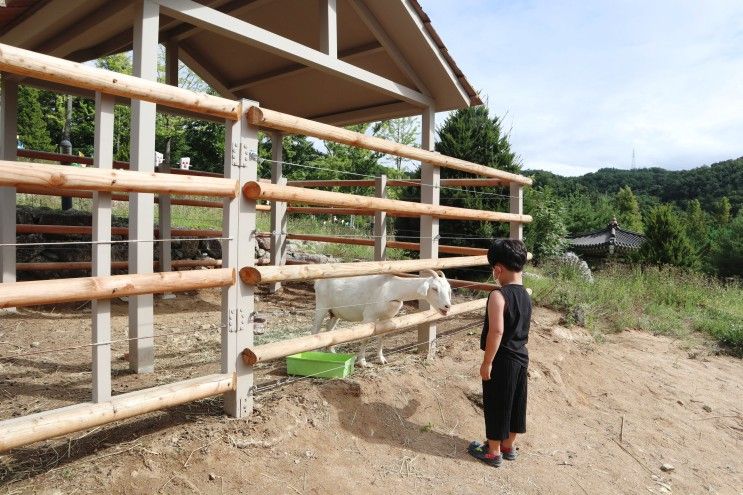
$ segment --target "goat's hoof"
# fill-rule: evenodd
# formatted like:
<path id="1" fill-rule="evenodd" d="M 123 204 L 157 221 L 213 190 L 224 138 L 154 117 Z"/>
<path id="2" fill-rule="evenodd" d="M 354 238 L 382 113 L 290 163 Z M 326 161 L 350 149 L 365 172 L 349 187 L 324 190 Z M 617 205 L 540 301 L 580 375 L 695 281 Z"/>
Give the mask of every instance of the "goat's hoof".
<path id="1" fill-rule="evenodd" d="M 335 346 L 331 346 L 327 348 L 328 352 L 333 353 L 337 353 L 336 347 Z"/>
<path id="2" fill-rule="evenodd" d="M 360 360 L 356 362 L 356 366 L 362 368 L 370 368 L 371 366 L 365 359 L 364 360 Z"/>
<path id="3" fill-rule="evenodd" d="M 379 357 L 378 355 L 378 360 L 381 365 L 385 365 L 389 363 L 388 362 L 386 358 L 384 356 L 380 355 Z"/>

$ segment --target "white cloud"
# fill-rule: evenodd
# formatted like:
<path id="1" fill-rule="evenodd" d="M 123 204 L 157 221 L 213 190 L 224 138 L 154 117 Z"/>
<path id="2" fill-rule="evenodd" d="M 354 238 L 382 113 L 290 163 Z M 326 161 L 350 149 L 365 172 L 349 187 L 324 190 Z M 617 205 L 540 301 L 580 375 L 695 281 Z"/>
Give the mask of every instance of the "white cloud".
<path id="1" fill-rule="evenodd" d="M 473 85 L 487 95 L 494 113 L 506 116 L 506 125 L 512 128 L 512 144 L 528 168 L 547 168 L 572 174 L 592 171 L 605 166 L 630 167 L 634 148 L 638 166 L 662 166 L 668 168 L 689 168 L 743 155 L 743 2 L 718 0 L 706 2 L 669 0 L 608 2 L 559 2 L 547 1 L 424 0 L 423 5 L 450 51 Z"/>

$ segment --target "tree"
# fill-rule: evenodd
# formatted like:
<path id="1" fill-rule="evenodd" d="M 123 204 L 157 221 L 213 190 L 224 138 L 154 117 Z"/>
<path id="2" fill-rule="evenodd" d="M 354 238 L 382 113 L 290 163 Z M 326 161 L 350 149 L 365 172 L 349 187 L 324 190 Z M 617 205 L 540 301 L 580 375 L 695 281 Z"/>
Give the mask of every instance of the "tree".
<path id="1" fill-rule="evenodd" d="M 43 109 L 40 100 L 40 90 L 23 85 L 20 85 L 18 92 L 18 134 L 20 142 L 28 149 L 46 151 L 55 151 L 56 148 L 49 135 L 47 128 Z"/>
<path id="2" fill-rule="evenodd" d="M 712 263 L 717 273 L 721 276 L 739 276 L 743 277 L 743 212 L 741 212 L 726 226 L 718 232 L 716 242 L 713 243 L 711 250 L 711 257 Z"/>
<path id="3" fill-rule="evenodd" d="M 692 268 L 697 268 L 699 264 L 698 252 L 690 241 L 682 224 L 671 205 L 664 204 L 652 209 L 645 227 L 646 240 L 640 251 L 640 256 L 643 261 L 654 264 L 678 266 Z"/>
<path id="4" fill-rule="evenodd" d="M 701 203 L 697 198 L 689 202 L 687 214 L 686 229 L 688 236 L 698 242 L 706 242 L 708 235 L 708 228 L 705 215 L 701 207 Z"/>
<path id="5" fill-rule="evenodd" d="M 417 118 L 409 117 L 383 121 L 374 125 L 372 133 L 375 136 L 396 142 L 404 145 L 417 146 L 420 129 Z M 398 172 L 402 172 L 404 164 L 412 163 L 412 161 L 403 157 L 394 156 L 392 159 Z"/>
<path id="6" fill-rule="evenodd" d="M 533 253 L 535 260 L 541 261 L 547 258 L 561 254 L 565 249 L 566 243 L 567 229 L 565 225 L 565 210 L 563 205 L 553 194 L 550 188 L 528 188 L 525 195 L 525 208 L 533 218 L 532 222 L 524 226 L 525 242 L 529 251 Z"/>
<path id="7" fill-rule="evenodd" d="M 438 131 L 439 139 L 434 149 L 442 154 L 484 165 L 489 167 L 512 172 L 520 172 L 520 164 L 516 155 L 511 149 L 508 135 L 501 129 L 501 120 L 497 117 L 490 117 L 488 108 L 485 106 L 463 108 L 450 114 Z M 439 221 L 442 243 L 455 245 L 487 247 L 491 238 L 505 236 L 509 233 L 507 224 L 496 224 L 492 222 L 440 220 Z M 457 188 L 441 187 L 440 192 L 440 204 L 473 209 L 491 211 L 507 211 L 509 202 L 509 189 L 500 187 L 486 188 Z M 407 240 L 416 240 L 419 236 L 420 223 L 418 219 L 398 218 L 394 220 L 396 231 L 403 234 Z M 420 201 L 420 188 L 410 187 L 401 191 L 401 198 L 410 201 Z M 441 168 L 441 179 L 472 177 L 467 173 L 445 168 Z M 412 175 L 420 179 L 420 168 Z"/>
<path id="8" fill-rule="evenodd" d="M 629 186 L 625 186 L 620 188 L 615 197 L 616 216 L 620 226 L 628 230 L 641 233 L 643 229 L 642 218 L 639 206 L 637 199 Z"/>
<path id="9" fill-rule="evenodd" d="M 726 225 L 730 223 L 731 215 L 731 204 L 729 199 L 727 196 L 723 196 L 720 201 L 718 209 L 718 220 L 721 225 Z"/>

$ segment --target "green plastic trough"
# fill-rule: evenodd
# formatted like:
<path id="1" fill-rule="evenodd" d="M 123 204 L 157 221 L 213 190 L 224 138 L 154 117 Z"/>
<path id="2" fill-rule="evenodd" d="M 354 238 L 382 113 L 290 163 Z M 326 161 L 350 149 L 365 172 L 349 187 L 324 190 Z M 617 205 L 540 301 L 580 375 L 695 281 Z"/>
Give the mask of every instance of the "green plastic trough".
<path id="1" fill-rule="evenodd" d="M 313 351 L 314 352 L 303 352 L 286 357 L 287 365 L 287 372 L 290 375 L 307 376 L 322 378 L 345 378 L 351 375 L 354 369 L 355 355 L 351 354 L 330 353 Z"/>

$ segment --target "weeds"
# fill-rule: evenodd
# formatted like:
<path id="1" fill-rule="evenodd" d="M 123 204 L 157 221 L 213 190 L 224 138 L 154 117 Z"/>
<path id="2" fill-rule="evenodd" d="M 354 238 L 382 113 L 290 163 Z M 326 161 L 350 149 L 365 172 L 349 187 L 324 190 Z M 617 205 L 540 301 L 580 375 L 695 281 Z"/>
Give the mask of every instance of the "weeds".
<path id="1" fill-rule="evenodd" d="M 725 284 L 718 280 L 701 274 L 667 267 L 660 268 L 623 265 L 613 265 L 594 273 L 595 283 L 586 283 L 579 277 L 564 273 L 564 269 L 554 272 L 548 268 L 541 271 L 554 273 L 554 277 L 538 277 L 528 278 L 528 285 L 534 289 L 534 302 L 564 312 L 568 323 L 575 323 L 581 315 L 585 315 L 585 325 L 594 333 L 621 331 L 628 328 L 634 328 L 658 334 L 685 337 L 696 330 L 712 337 L 730 353 L 743 357 L 743 287 L 736 283 Z"/>

